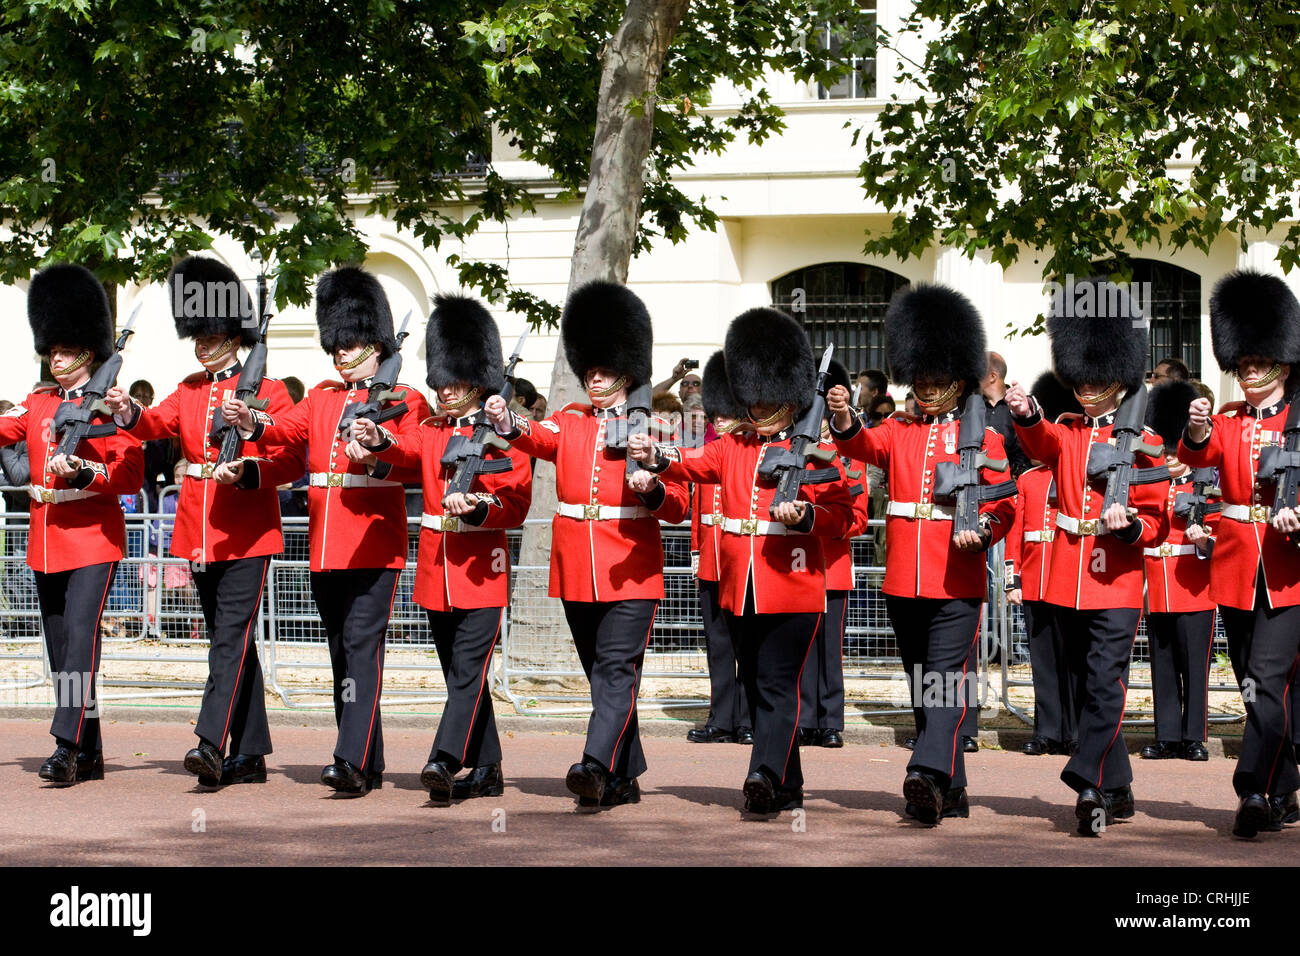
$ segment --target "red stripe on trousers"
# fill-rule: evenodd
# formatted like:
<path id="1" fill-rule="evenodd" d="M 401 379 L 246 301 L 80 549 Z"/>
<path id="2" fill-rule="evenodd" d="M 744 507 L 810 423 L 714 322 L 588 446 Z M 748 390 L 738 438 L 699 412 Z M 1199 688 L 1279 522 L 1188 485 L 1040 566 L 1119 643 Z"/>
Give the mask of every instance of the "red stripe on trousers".
<path id="1" fill-rule="evenodd" d="M 950 765 L 949 780 L 955 773 L 955 762 L 957 750 L 957 738 L 960 732 L 967 709 L 965 676 L 968 672 L 970 655 L 975 648 L 979 638 L 982 621 L 977 621 L 976 629 L 967 655 L 963 663 L 961 686 L 962 690 L 962 715 L 956 726 L 951 743 L 952 756 Z"/>
<path id="2" fill-rule="evenodd" d="M 365 773 L 367 766 L 368 756 L 373 733 L 375 718 L 382 689 L 382 674 L 386 637 L 386 633 L 391 616 L 396 591 L 400 577 L 400 573 L 395 577 L 393 591 L 390 597 L 390 607 L 385 625 L 385 633 L 378 645 L 376 658 L 377 672 L 377 683 L 371 717 L 360 769 Z"/>
<path id="3" fill-rule="evenodd" d="M 110 589 L 113 580 L 116 561 L 110 568 L 103 597 L 94 624 L 92 635 L 92 654 L 91 671 L 92 679 L 97 670 L 97 658 L 95 650 L 98 643 L 99 630 L 107 595 Z M 81 742 L 81 735 L 88 696 L 87 692 L 88 688 L 83 688 L 83 698 L 75 742 L 80 746 Z"/>
<path id="4" fill-rule="evenodd" d="M 242 676 L 243 665 L 247 655 L 249 636 L 251 632 L 251 626 L 258 613 L 260 606 L 265 580 L 269 566 L 269 559 L 264 565 L 263 574 L 252 613 L 246 626 L 243 649 L 234 687 L 231 694 L 226 721 L 220 740 L 215 743 L 219 752 L 224 749 L 233 711 L 233 704 L 238 694 Z"/>
<path id="5" fill-rule="evenodd" d="M 611 756 L 608 768 L 612 774 L 613 764 L 622 740 L 636 707 L 638 683 L 636 679 L 637 667 L 634 665 L 634 683 L 632 691 L 631 706 L 624 724 L 619 736 L 616 740 L 615 746 Z M 658 601 L 656 601 L 652 614 L 650 625 L 646 634 L 645 644 L 643 648 L 643 656 L 648 644 L 653 630 L 654 618 L 657 613 Z"/>
<path id="6" fill-rule="evenodd" d="M 486 655 L 480 678 L 480 685 L 473 713 L 462 751 L 461 761 L 462 766 L 467 755 L 469 745 L 472 735 L 478 709 L 486 683 L 487 675 L 493 652 L 499 638 L 501 626 L 504 615 L 504 606 L 498 621 L 498 626 L 492 643 Z"/>
<path id="7" fill-rule="evenodd" d="M 795 739 L 799 731 L 799 719 L 801 711 L 801 700 L 799 692 L 803 671 L 806 665 L 809 654 L 814 643 L 817 631 L 821 625 L 823 614 L 819 613 L 815 622 L 809 642 L 795 684 L 795 694 L 796 708 L 794 726 L 784 765 L 782 771 L 780 783 L 784 784 L 790 756 L 794 746 Z"/>
<path id="8" fill-rule="evenodd" d="M 1099 774 L 1096 786 L 1101 788 L 1104 775 L 1104 765 L 1109 753 L 1120 733 L 1126 704 L 1127 687 L 1121 678 L 1118 682 L 1121 686 L 1123 698 L 1115 731 L 1103 754 L 1099 764 Z M 1137 630 L 1140 626 L 1142 618 L 1140 613 L 1130 646 L 1130 658 L 1131 660 L 1132 649 L 1135 643 Z"/>

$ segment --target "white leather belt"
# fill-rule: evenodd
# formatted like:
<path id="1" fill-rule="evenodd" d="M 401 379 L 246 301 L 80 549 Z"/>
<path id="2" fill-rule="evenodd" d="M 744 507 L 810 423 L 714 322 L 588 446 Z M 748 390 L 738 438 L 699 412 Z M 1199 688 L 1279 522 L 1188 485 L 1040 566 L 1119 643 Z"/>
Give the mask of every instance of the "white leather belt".
<path id="1" fill-rule="evenodd" d="M 421 519 L 422 527 L 429 528 L 443 533 L 456 532 L 470 532 L 494 530 L 462 522 L 459 517 L 447 515 L 434 515 L 427 513 L 423 513 Z"/>
<path id="2" fill-rule="evenodd" d="M 186 477 L 204 480 L 213 478 L 216 465 L 215 463 L 192 463 L 186 466 L 184 473 Z"/>
<path id="3" fill-rule="evenodd" d="M 42 486 L 28 485 L 27 489 L 30 497 L 35 501 L 48 504 L 82 499 L 98 495 L 100 491 L 85 489 L 53 489 Z"/>
<path id="4" fill-rule="evenodd" d="M 1271 506 L 1265 505 L 1250 505 L 1230 504 L 1224 503 L 1221 508 L 1221 515 L 1226 518 L 1243 523 L 1268 523 L 1270 519 Z"/>
<path id="5" fill-rule="evenodd" d="M 1053 541 L 1055 536 L 1055 529 L 1042 529 L 1044 530 L 1025 531 L 1023 534 L 1023 540 L 1027 542 L 1044 543 Z"/>
<path id="6" fill-rule="evenodd" d="M 723 514 L 717 513 L 702 514 L 700 518 L 701 525 L 722 527 L 726 519 Z"/>
<path id="7" fill-rule="evenodd" d="M 377 479 L 369 476 L 345 473 L 310 473 L 310 487 L 344 488 L 361 487 L 398 487 L 401 483 L 382 479 Z"/>
<path id="8" fill-rule="evenodd" d="M 1194 554 L 1198 551 L 1197 546 L 1190 544 L 1173 545 L 1166 543 L 1154 548 L 1144 548 L 1143 552 L 1145 556 L 1152 557 L 1161 557 L 1180 556 Z"/>
<path id="9" fill-rule="evenodd" d="M 907 518 L 951 521 L 955 519 L 952 512 L 931 503 L 901 502 L 890 500 L 887 505 L 887 514 Z"/>
<path id="10" fill-rule="evenodd" d="M 790 532 L 785 524 L 753 518 L 747 519 L 725 518 L 721 526 L 725 532 L 736 534 L 751 535 L 784 535 Z"/>
<path id="11" fill-rule="evenodd" d="M 557 508 L 557 515 L 583 520 L 619 520 L 645 518 L 651 516 L 650 510 L 640 506 L 629 506 L 583 505 L 560 502 Z"/>
<path id="12" fill-rule="evenodd" d="M 1081 536 L 1096 536 L 1106 534 L 1106 530 L 1100 519 L 1078 519 L 1058 512 L 1055 519 L 1057 527 L 1069 533 Z"/>

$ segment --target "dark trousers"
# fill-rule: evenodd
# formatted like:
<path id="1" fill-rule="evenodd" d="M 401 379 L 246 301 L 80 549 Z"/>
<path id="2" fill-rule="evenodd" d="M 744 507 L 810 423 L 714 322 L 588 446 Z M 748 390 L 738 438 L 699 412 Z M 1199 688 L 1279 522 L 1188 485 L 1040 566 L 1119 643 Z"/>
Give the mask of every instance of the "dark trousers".
<path id="1" fill-rule="evenodd" d="M 818 613 L 755 613 L 752 581 L 747 589 L 745 614 L 727 614 L 729 626 L 738 643 L 741 680 L 745 685 L 754 736 L 749 772 L 763 771 L 779 785 L 788 788 L 801 788 L 803 780 L 797 737 L 800 716 L 800 688 L 803 669 L 808 665 L 810 653 L 822 616 Z"/>
<path id="2" fill-rule="evenodd" d="M 597 762 L 615 777 L 634 778 L 645 772 L 646 763 L 639 735 L 637 700 L 645 651 L 648 644 L 658 601 L 653 599 L 629 599 L 615 602 L 563 602 L 565 613 L 582 666 L 591 686 L 592 709 L 584 750 L 584 758 Z"/>
<path id="3" fill-rule="evenodd" d="M 1257 581 L 1255 608 L 1251 611 L 1222 607 L 1226 637 L 1246 711 L 1246 724 L 1233 783 L 1238 796 L 1259 793 L 1280 796 L 1300 789 L 1300 777 L 1292 744 L 1294 717 L 1291 711 L 1297 666 L 1300 661 L 1300 606 L 1269 609 L 1261 571 Z"/>
<path id="4" fill-rule="evenodd" d="M 209 672 L 195 729 L 197 735 L 225 754 L 228 737 L 230 754 L 265 755 L 272 752 L 264 695 L 263 677 L 257 653 L 257 618 L 270 557 L 261 556 L 209 563 L 193 573 L 210 641 Z"/>
<path id="5" fill-rule="evenodd" d="M 742 729 L 752 730 L 748 704 L 744 685 L 739 676 L 737 652 L 725 613 L 720 608 L 717 582 L 699 580 L 699 600 L 705 637 L 710 680 L 710 711 L 706 724 L 730 731 Z"/>
<path id="6" fill-rule="evenodd" d="M 1094 610 L 1079 610 L 1057 606 L 1056 611 L 1067 649 L 1067 668 L 1081 678 L 1080 693 L 1075 702 L 1078 732 L 1078 748 L 1061 773 L 1061 780 L 1078 792 L 1088 788 L 1116 789 L 1132 783 L 1132 771 L 1126 746 L 1120 729 L 1124 713 L 1133 642 L 1141 615 L 1140 609 L 1123 608 Z"/>
<path id="7" fill-rule="evenodd" d="M 803 669 L 800 684 L 800 712 L 799 725 L 801 729 L 843 730 L 845 699 L 842 654 L 849 592 L 841 590 L 827 590 L 826 595 L 826 611 L 819 624 L 807 665 Z"/>
<path id="8" fill-rule="evenodd" d="M 1029 649 L 1035 700 L 1034 734 L 1063 744 L 1075 741 L 1077 734 L 1075 706 L 1076 676 L 1069 669 L 1064 637 L 1060 629 L 1055 606 L 1042 601 L 1025 601 L 1022 606 Z"/>
<path id="9" fill-rule="evenodd" d="M 56 739 L 87 753 L 102 751 L 96 679 L 101 653 L 100 620 L 117 565 L 111 561 L 56 573 L 34 572 L 43 630 L 55 692 L 55 710 L 50 732 Z"/>
<path id="10" fill-rule="evenodd" d="M 311 591 L 327 634 L 334 680 L 334 707 L 338 732 L 334 755 L 366 773 L 381 773 L 384 768 L 380 700 L 386 635 L 399 573 L 398 569 L 347 569 L 311 573 Z"/>
<path id="11" fill-rule="evenodd" d="M 1162 742 L 1205 741 L 1207 736 L 1209 658 L 1214 632 L 1215 611 L 1211 609 L 1199 612 L 1167 613 L 1149 613 L 1146 618 L 1150 657 L 1157 740 Z"/>
<path id="12" fill-rule="evenodd" d="M 479 609 L 426 612 L 447 686 L 448 696 L 429 757 L 430 761 L 441 759 L 453 768 L 487 766 L 501 761 L 501 750 L 488 683 L 492 654 L 498 640 L 504 612 L 502 608 L 489 607 Z"/>
<path id="13" fill-rule="evenodd" d="M 887 610 L 897 640 L 913 703 L 918 738 L 907 770 L 927 772 L 938 780 L 942 789 L 966 787 L 961 735 L 967 711 L 978 708 L 975 668 L 978 647 L 981 600 L 909 598 L 885 595 Z"/>

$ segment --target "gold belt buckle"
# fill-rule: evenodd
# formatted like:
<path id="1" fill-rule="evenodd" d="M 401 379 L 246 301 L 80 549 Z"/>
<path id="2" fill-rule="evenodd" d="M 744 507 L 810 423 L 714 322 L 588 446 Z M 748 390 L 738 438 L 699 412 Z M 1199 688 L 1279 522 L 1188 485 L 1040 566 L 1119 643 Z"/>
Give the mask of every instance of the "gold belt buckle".
<path id="1" fill-rule="evenodd" d="M 1082 519 L 1079 523 L 1079 536 L 1097 535 L 1098 531 L 1098 519 Z"/>
<path id="2" fill-rule="evenodd" d="M 332 488 L 344 488 L 344 474 L 329 473 L 327 479 L 327 487 Z"/>
<path id="3" fill-rule="evenodd" d="M 742 534 L 751 535 L 756 535 L 758 531 L 758 518 L 746 518 L 740 520 L 740 530 Z"/>
<path id="4" fill-rule="evenodd" d="M 598 520 L 600 516 L 600 505 L 596 504 L 587 504 L 583 506 L 583 516 L 584 520 Z"/>
<path id="5" fill-rule="evenodd" d="M 211 479 L 214 474 L 214 466 L 210 463 L 204 462 L 201 467 L 201 479 Z"/>
<path id="6" fill-rule="evenodd" d="M 1163 543 L 1159 546 L 1158 550 L 1161 557 L 1165 557 L 1172 556 L 1173 552 L 1173 546 L 1167 543 Z"/>
<path id="7" fill-rule="evenodd" d="M 933 503 L 917 503 L 915 506 L 915 517 L 922 519 L 931 519 L 933 512 Z"/>
<path id="8" fill-rule="evenodd" d="M 1253 522 L 1267 523 L 1269 519 L 1269 506 L 1265 505 L 1252 505 L 1250 508 L 1250 517 Z"/>
<path id="9" fill-rule="evenodd" d="M 43 486 L 39 487 L 39 496 L 41 501 L 46 504 L 50 504 L 55 503 L 56 500 L 55 489 Z"/>
<path id="10" fill-rule="evenodd" d="M 442 518 L 442 525 L 441 530 L 444 532 L 455 532 L 459 531 L 460 522 L 458 517 L 444 515 Z"/>
<path id="11" fill-rule="evenodd" d="M 1044 529 L 1041 533 L 1041 541 L 1046 542 L 1053 542 L 1055 535 L 1054 529 Z"/>
<path id="12" fill-rule="evenodd" d="M 715 513 L 710 516 L 714 526 L 721 528 L 725 525 L 725 515 L 719 513 Z"/>

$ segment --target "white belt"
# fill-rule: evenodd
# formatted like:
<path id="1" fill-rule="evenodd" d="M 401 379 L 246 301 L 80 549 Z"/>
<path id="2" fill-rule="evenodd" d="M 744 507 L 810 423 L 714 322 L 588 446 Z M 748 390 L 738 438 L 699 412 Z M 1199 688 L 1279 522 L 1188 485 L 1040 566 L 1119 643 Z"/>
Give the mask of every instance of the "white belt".
<path id="1" fill-rule="evenodd" d="M 650 517 L 652 513 L 647 509 L 640 506 L 612 506 L 592 504 L 588 505 L 572 504 L 560 501 L 557 508 L 557 515 L 583 520 L 615 520 L 634 519 Z"/>
<path id="2" fill-rule="evenodd" d="M 1044 530 L 1025 531 L 1023 534 L 1023 540 L 1027 542 L 1044 543 L 1053 541 L 1055 536 L 1055 529 L 1042 529 Z"/>
<path id="3" fill-rule="evenodd" d="M 749 535 L 784 535 L 792 532 L 782 523 L 751 518 L 747 519 L 725 518 L 722 523 L 722 529 L 729 533 Z"/>
<path id="4" fill-rule="evenodd" d="M 726 520 L 723 514 L 717 513 L 709 513 L 700 516 L 701 525 L 722 527 Z"/>
<path id="5" fill-rule="evenodd" d="M 1165 557 L 1195 554 L 1198 550 L 1196 546 L 1191 544 L 1172 545 L 1166 543 L 1154 548 L 1144 548 L 1143 552 L 1145 556 L 1152 557 Z"/>
<path id="6" fill-rule="evenodd" d="M 347 473 L 310 473 L 310 487 L 346 488 L 357 487 L 398 487 L 401 483 L 367 476 Z"/>
<path id="7" fill-rule="evenodd" d="M 1226 518 L 1245 523 L 1268 523 L 1270 519 L 1270 505 L 1251 505 L 1229 504 L 1225 503 L 1221 507 L 1221 515 Z"/>
<path id="8" fill-rule="evenodd" d="M 447 515 L 434 515 L 427 513 L 423 513 L 421 519 L 422 527 L 429 528 L 443 533 L 454 532 L 469 532 L 495 530 L 474 525 L 463 523 L 459 517 Z"/>
<path id="9" fill-rule="evenodd" d="M 202 464 L 192 463 L 187 465 L 184 473 L 186 477 L 205 480 L 213 478 L 216 465 L 215 463 L 206 463 Z"/>
<path id="10" fill-rule="evenodd" d="M 1058 512 L 1055 518 L 1057 527 L 1069 533 L 1081 536 L 1096 536 L 1108 533 L 1100 519 L 1078 519 Z"/>
<path id="11" fill-rule="evenodd" d="M 954 517 L 953 513 L 932 503 L 902 502 L 890 500 L 887 505 L 887 515 L 934 520 L 953 521 Z"/>
<path id="12" fill-rule="evenodd" d="M 98 495 L 100 491 L 85 489 L 52 489 L 44 486 L 28 485 L 27 489 L 30 497 L 35 501 L 48 504 L 82 499 Z"/>

